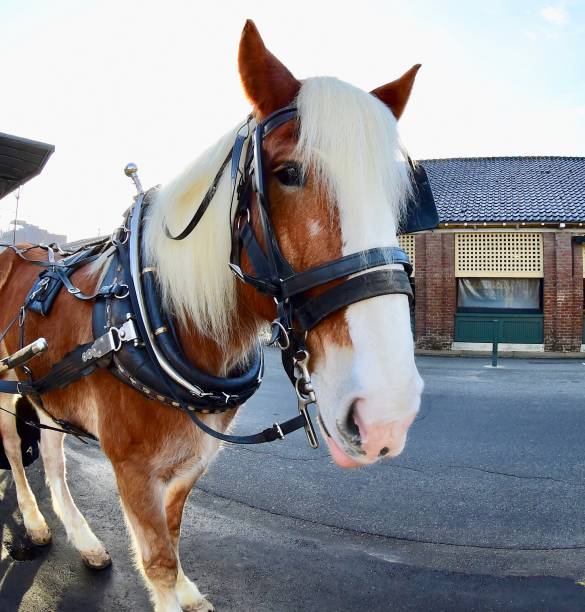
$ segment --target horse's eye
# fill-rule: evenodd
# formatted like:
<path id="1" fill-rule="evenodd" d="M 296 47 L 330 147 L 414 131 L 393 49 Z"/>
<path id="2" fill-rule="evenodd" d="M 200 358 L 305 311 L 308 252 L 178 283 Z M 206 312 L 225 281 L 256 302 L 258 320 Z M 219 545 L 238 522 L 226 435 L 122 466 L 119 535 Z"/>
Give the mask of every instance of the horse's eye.
<path id="1" fill-rule="evenodd" d="M 290 187 L 299 187 L 304 185 L 305 181 L 305 177 L 302 169 L 300 165 L 292 163 L 288 163 L 281 167 L 274 172 L 278 180 L 282 185 Z"/>

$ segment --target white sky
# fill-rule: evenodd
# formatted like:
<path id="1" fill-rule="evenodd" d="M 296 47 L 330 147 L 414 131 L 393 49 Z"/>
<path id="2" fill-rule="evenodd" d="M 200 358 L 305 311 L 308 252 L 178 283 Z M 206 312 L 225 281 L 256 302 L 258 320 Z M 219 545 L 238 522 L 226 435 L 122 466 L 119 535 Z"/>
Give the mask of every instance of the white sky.
<path id="1" fill-rule="evenodd" d="M 236 65 L 238 39 L 246 17 L 254 19 L 268 47 L 300 78 L 324 74 L 336 76 L 369 90 L 393 79 L 416 62 L 423 64 L 408 108 L 401 122 L 402 137 L 414 158 L 499 155 L 585 155 L 585 84 L 582 61 L 585 56 L 585 6 L 579 1 L 432 0 L 339 2 L 297 0 L 285 3 L 256 0 L 204 2 L 169 0 L 162 2 L 0 0 L 0 51 L 3 85 L 0 100 L 0 131 L 52 143 L 57 149 L 42 174 L 23 187 L 19 217 L 73 239 L 111 232 L 132 200 L 133 188 L 121 170 L 127 161 L 137 162 L 145 187 L 168 180 L 250 111 L 241 90 Z M 6 229 L 14 214 L 14 195 L 0 201 L 0 229 Z"/>

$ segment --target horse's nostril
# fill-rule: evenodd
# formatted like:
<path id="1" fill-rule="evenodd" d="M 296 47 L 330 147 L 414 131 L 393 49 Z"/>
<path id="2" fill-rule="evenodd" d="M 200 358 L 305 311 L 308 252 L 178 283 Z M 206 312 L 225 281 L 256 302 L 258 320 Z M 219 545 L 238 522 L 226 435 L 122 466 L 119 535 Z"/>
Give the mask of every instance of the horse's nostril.
<path id="1" fill-rule="evenodd" d="M 351 404 L 349 409 L 344 423 L 346 432 L 348 435 L 352 444 L 361 445 L 361 437 L 359 428 L 355 421 L 355 417 L 357 402 L 359 400 L 355 399 Z"/>
<path id="2" fill-rule="evenodd" d="M 389 450 L 389 448 L 387 447 L 383 447 L 379 452 L 379 456 L 382 457 L 383 457 L 388 454 Z"/>

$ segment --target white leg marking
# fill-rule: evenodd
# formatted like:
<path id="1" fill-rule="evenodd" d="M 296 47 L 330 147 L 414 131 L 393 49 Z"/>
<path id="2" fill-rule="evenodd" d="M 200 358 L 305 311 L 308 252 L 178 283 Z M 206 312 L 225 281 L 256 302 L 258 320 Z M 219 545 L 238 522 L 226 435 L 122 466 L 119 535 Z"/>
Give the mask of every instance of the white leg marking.
<path id="1" fill-rule="evenodd" d="M 182 568 L 177 549 L 178 569 L 178 573 L 176 587 L 176 592 L 179 603 L 183 611 L 194 612 L 213 612 L 214 608 L 212 604 L 201 594 L 197 586 L 189 579 L 185 575 Z"/>
<path id="2" fill-rule="evenodd" d="M 100 569 L 107 566 L 111 563 L 111 559 L 104 546 L 94 534 L 73 500 L 66 481 L 65 460 L 63 449 L 64 434 L 44 429 L 41 439 L 41 452 L 45 469 L 47 483 L 50 489 L 54 511 L 61 520 L 67 533 L 68 538 L 80 553 L 85 564 L 92 568 Z M 44 415 L 40 415 L 41 422 L 51 425 L 52 421 Z"/>

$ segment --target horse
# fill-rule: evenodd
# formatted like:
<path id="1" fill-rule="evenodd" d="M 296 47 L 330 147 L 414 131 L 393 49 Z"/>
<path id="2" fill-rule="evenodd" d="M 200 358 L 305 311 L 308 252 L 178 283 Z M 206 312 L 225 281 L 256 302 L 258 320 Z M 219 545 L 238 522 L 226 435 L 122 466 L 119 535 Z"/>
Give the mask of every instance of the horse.
<path id="1" fill-rule="evenodd" d="M 367 92 L 329 76 L 298 80 L 266 47 L 253 21 L 246 21 L 239 44 L 238 65 L 243 89 L 252 107 L 246 133 L 277 110 L 294 105 L 299 120 L 282 122 L 260 141 L 264 186 L 270 205 L 270 223 L 279 249 L 294 269 L 300 272 L 385 246 L 398 247 L 397 233 L 411 189 L 406 153 L 398 137 L 397 123 L 408 101 L 419 64 L 392 82 Z M 156 611 L 213 610 L 213 606 L 185 574 L 178 555 L 182 512 L 188 495 L 220 447 L 220 441 L 194 426 L 186 413 L 149 398 L 101 368 L 73 384 L 46 392 L 42 401 L 0 393 L 0 405 L 6 409 L 30 400 L 44 426 L 66 421 L 96 437 L 112 466 L 138 563 Z M 275 300 L 235 275 L 229 265 L 234 227 L 233 188 L 228 173 L 217 173 L 243 126 L 239 124 L 155 194 L 143 225 L 146 262 L 154 272 L 165 312 L 172 313 L 181 347 L 193 368 L 221 377 L 248 360 L 261 328 L 277 316 Z M 423 384 L 416 367 L 406 291 L 373 295 L 330 312 L 304 335 L 313 387 L 319 402 L 319 425 L 335 465 L 345 468 L 364 466 L 402 453 L 409 428 L 419 408 Z M 54 510 L 63 523 L 70 541 L 90 568 L 108 567 L 111 557 L 75 505 L 66 482 L 62 432 L 43 429 L 40 448 Z M 26 339 L 45 337 L 49 349 L 37 358 L 32 369 L 41 375 L 76 346 L 93 340 L 91 304 L 61 290 L 48 315 L 26 314 Z M 14 417 L 0 411 L 0 431 L 15 483 L 18 503 L 29 538 L 37 545 L 49 544 L 52 535 L 25 477 Z M 7 249 L 0 256 L 1 330 L 22 304 L 39 271 Z M 103 256 L 75 271 L 70 280 L 83 292 L 92 292 L 104 278 L 107 259 Z M 174 240 L 215 179 L 213 200 L 191 233 L 182 240 Z M 200 414 L 201 422 L 219 432 L 228 432 L 239 407 L 232 406 L 220 413 Z M 253 193 L 247 214 L 251 227 L 260 228 L 259 193 Z M 13 329 L 4 337 L 0 349 L 9 355 L 19 347 L 18 329 Z M 315 298 L 344 282 L 339 277 L 307 290 Z M 251 275 L 251 257 L 244 252 L 240 273 Z M 34 247 L 26 252 L 30 259 L 43 260 L 46 252 Z M 395 272 L 400 264 L 377 262 L 380 267 Z M 1 375 L 6 380 L 18 380 L 15 369 Z M 260 235 L 259 249 L 268 249 L 268 237 Z"/>

